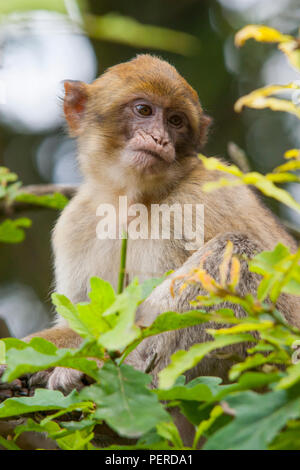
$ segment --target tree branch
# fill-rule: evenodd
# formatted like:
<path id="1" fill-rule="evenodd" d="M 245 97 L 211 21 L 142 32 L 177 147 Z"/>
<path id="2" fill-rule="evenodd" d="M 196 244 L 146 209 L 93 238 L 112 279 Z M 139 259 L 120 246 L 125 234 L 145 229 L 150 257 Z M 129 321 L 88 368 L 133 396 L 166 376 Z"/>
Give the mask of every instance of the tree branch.
<path id="1" fill-rule="evenodd" d="M 32 194 L 38 196 L 43 196 L 58 193 L 62 194 L 69 199 L 74 196 L 79 186 L 74 185 L 58 184 L 40 184 L 38 185 L 34 185 L 24 186 L 20 188 L 20 194 L 25 193 Z M 15 201 L 8 205 L 0 202 L 0 215 L 9 216 L 15 213 L 30 210 L 45 209 L 46 207 L 42 205 L 28 203 L 15 200 Z"/>

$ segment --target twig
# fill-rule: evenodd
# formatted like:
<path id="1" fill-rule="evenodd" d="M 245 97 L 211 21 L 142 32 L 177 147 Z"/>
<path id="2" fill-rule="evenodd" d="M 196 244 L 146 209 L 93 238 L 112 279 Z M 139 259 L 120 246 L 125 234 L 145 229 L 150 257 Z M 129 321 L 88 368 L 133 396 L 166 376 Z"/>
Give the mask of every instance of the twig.
<path id="1" fill-rule="evenodd" d="M 227 148 L 228 153 L 231 159 L 242 171 L 246 173 L 250 171 L 250 167 L 248 159 L 246 154 L 243 149 L 241 149 L 238 145 L 233 142 L 229 142 Z"/>

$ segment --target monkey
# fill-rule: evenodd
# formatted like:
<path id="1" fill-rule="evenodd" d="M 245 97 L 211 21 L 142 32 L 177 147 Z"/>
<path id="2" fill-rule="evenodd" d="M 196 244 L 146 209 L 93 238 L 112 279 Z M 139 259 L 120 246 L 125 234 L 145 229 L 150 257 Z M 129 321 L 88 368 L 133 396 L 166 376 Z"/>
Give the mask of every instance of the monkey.
<path id="1" fill-rule="evenodd" d="M 188 286 L 179 294 L 183 280 L 176 283 L 176 296 L 171 296 L 170 289 L 173 280 L 187 274 L 204 260 L 204 268 L 216 280 L 228 240 L 233 244 L 233 253 L 241 257 L 251 258 L 260 251 L 271 250 L 281 241 L 295 251 L 296 243 L 252 190 L 245 186 L 232 186 L 205 193 L 202 188 L 204 183 L 217 180 L 221 174 L 217 171 L 208 171 L 197 155 L 206 142 L 211 120 L 204 112 L 197 93 L 171 64 L 155 56 L 144 54 L 108 69 L 91 84 L 75 81 L 65 81 L 64 112 L 70 133 L 77 141 L 79 165 L 84 179 L 75 196 L 62 212 L 53 231 L 52 242 L 54 255 L 55 291 L 65 295 L 74 303 L 88 301 L 89 279 L 95 275 L 117 286 L 119 265 L 120 239 L 99 239 L 96 235 L 98 222 L 97 209 L 101 204 L 111 204 L 118 213 L 122 211 L 118 204 L 119 196 L 126 196 L 130 204 L 142 204 L 147 207 L 162 203 L 168 206 L 201 203 L 204 207 L 204 233 L 202 242 L 198 240 L 192 250 L 187 249 L 186 239 L 132 239 L 128 237 L 127 263 L 128 283 L 138 274 L 140 280 L 173 271 L 138 308 L 136 318 L 138 324 L 146 326 L 152 323 L 157 315 L 165 311 L 183 312 L 192 308 L 190 302 L 206 291 L 199 285 Z M 158 372 L 168 364 L 171 354 L 180 349 L 187 349 L 194 344 L 209 340 L 205 325 L 165 333 L 146 339 L 124 361 L 145 372 L 155 356 L 156 360 L 152 372 L 155 382 Z M 68 392 L 81 386 L 82 374 L 72 369 L 56 368 L 50 371 L 39 372 L 31 376 L 31 383 Z M 44 337 L 59 347 L 78 347 L 82 339 L 69 328 L 65 319 L 57 318 L 54 326 L 25 338 L 26 342 L 34 336 Z M 200 375 L 217 375 L 225 380 L 231 360 L 219 360 L 206 356 L 187 376 L 188 380 Z M 300 327 L 299 299 L 294 296 L 281 295 L 278 304 L 287 321 Z M 255 293 L 259 281 L 258 276 L 248 270 L 247 262 L 242 259 L 240 278 L 237 289 L 240 294 Z M 245 314 L 240 306 L 225 303 L 240 317 Z M 246 346 L 233 346 L 243 355 Z M 125 220 L 128 214 L 120 214 Z"/>

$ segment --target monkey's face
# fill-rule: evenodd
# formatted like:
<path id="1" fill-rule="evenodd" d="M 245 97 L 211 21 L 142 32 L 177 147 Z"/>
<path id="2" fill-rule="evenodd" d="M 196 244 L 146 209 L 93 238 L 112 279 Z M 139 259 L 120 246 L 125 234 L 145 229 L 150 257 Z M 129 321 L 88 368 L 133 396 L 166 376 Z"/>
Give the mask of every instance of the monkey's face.
<path id="1" fill-rule="evenodd" d="M 157 100 L 154 102 L 146 98 L 137 98 L 127 104 L 122 111 L 122 118 L 125 125 L 123 130 L 126 144 L 120 154 L 120 162 L 122 166 L 129 167 L 144 175 L 156 173 L 166 170 L 175 163 L 177 150 L 180 146 L 183 147 L 188 141 L 190 133 L 190 127 L 188 118 L 182 111 L 175 108 L 165 106 Z"/>
<path id="2" fill-rule="evenodd" d="M 129 181 L 139 186 L 155 181 L 159 184 L 177 179 L 188 165 L 189 157 L 195 156 L 205 140 L 206 130 L 210 121 L 203 113 L 197 94 L 170 64 L 155 57 L 142 55 L 126 63 L 120 64 L 108 70 L 90 86 L 80 82 L 65 82 L 64 112 L 72 134 L 78 138 L 81 169 L 90 178 L 121 184 Z"/>

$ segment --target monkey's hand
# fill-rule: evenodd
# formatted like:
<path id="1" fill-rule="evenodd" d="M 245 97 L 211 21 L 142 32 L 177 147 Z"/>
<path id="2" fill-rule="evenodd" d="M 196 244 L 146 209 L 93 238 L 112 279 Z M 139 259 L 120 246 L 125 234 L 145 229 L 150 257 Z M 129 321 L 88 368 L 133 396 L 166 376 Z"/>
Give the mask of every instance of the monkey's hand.
<path id="1" fill-rule="evenodd" d="M 78 391 L 91 382 L 89 382 L 87 376 L 80 371 L 73 369 L 65 368 L 61 367 L 57 367 L 52 369 L 38 372 L 30 376 L 28 381 L 28 385 L 30 389 L 42 388 L 47 388 L 53 390 L 58 390 L 66 394 L 70 393 L 74 389 L 78 390 Z"/>
<path id="2" fill-rule="evenodd" d="M 5 371 L 6 367 L 5 365 L 0 365 L 0 402 L 8 398 L 10 398 L 16 396 L 28 396 L 28 388 L 26 383 L 24 383 L 24 380 L 19 379 L 15 379 L 15 380 L 9 383 L 2 382 L 2 377 Z"/>
<path id="3" fill-rule="evenodd" d="M 91 379 L 81 372 L 73 369 L 59 367 L 37 372 L 33 374 L 27 374 L 10 383 L 2 383 L 1 378 L 5 370 L 5 366 L 0 365 L 0 400 L 13 396 L 17 396 L 20 388 L 23 395 L 31 396 L 36 388 L 45 388 L 62 391 L 64 394 L 68 394 L 74 389 L 80 390 L 84 386 L 91 383 Z M 83 340 L 73 331 L 67 327 L 53 327 L 23 338 L 23 341 L 28 342 L 35 337 L 41 337 L 53 343 L 60 348 L 78 348 Z"/>
<path id="4" fill-rule="evenodd" d="M 66 394 L 70 393 L 74 389 L 78 390 L 82 389 L 85 385 L 89 385 L 92 381 L 91 379 L 81 372 L 77 370 L 66 368 L 58 367 L 43 371 L 40 371 L 33 374 L 27 374 L 9 383 L 2 382 L 1 377 L 3 376 L 6 366 L 4 365 L 0 365 L 0 401 L 16 396 L 32 396 L 36 388 L 47 388 L 53 390 L 58 390 Z"/>

